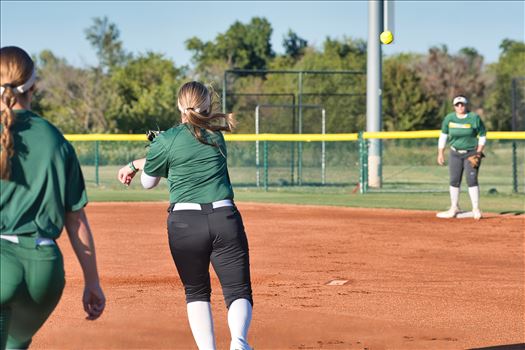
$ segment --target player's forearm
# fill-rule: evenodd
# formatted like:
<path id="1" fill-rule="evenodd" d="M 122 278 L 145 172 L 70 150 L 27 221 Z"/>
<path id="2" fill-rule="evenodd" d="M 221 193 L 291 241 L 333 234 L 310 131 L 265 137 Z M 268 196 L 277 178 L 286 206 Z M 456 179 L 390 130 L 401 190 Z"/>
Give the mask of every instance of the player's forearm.
<path id="1" fill-rule="evenodd" d="M 442 132 L 439 137 L 438 142 L 438 149 L 444 150 L 448 136 L 449 135 Z"/>
<path id="2" fill-rule="evenodd" d="M 83 208 L 78 211 L 66 213 L 66 217 L 65 224 L 67 233 L 74 251 L 83 271 L 85 283 L 87 285 L 92 285 L 99 284 L 99 278 L 97 269 L 95 249 L 92 234 Z"/>
<path id="3" fill-rule="evenodd" d="M 143 158 L 142 159 L 134 160 L 133 163 L 134 166 L 137 170 L 138 171 L 142 170 L 141 177 L 141 182 L 142 186 L 146 189 L 151 189 L 157 186 L 160 180 L 160 177 L 155 177 L 148 175 L 143 171 L 145 164 L 146 160 L 147 159 Z"/>
<path id="4" fill-rule="evenodd" d="M 145 161 L 146 163 L 146 158 L 140 158 L 142 159 L 133 160 L 132 162 L 134 166 L 137 170 L 142 170 L 144 169 Z"/>
<path id="5" fill-rule="evenodd" d="M 477 152 L 482 152 L 484 150 L 486 142 L 486 136 L 480 136 L 478 140 Z"/>

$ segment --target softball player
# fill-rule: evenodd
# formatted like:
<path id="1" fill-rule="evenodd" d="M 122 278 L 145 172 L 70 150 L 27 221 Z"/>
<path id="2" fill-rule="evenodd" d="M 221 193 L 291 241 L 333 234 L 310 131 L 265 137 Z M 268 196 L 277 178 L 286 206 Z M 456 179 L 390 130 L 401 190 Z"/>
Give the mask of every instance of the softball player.
<path id="1" fill-rule="evenodd" d="M 466 178 L 468 186 L 468 191 L 472 204 L 472 211 L 474 219 L 481 220 L 482 214 L 479 208 L 479 190 L 478 179 L 479 165 L 486 141 L 486 130 L 482 121 L 478 115 L 468 111 L 468 101 L 465 96 L 459 95 L 453 99 L 453 103 L 455 112 L 448 114 L 445 118 L 443 122 L 438 144 L 438 152 L 437 161 L 439 165 L 444 165 L 444 150 L 448 137 L 450 141 L 449 169 L 450 179 L 450 187 L 449 187 L 451 202 L 451 206 L 449 210 L 437 213 L 437 217 L 444 218 L 454 218 L 460 212 L 459 203 L 459 199 L 460 187 L 463 171 L 466 171 Z M 471 163 L 468 158 L 474 158 L 478 162 Z"/>
<path id="2" fill-rule="evenodd" d="M 214 113 L 213 93 L 201 83 L 190 82 L 183 85 L 178 92 L 178 107 L 182 115 L 182 123 L 162 133 L 154 139 L 145 159 L 134 160 L 119 170 L 118 179 L 128 185 L 138 170 L 142 170 L 141 179 L 143 187 L 151 188 L 157 185 L 161 176 L 167 178 L 170 191 L 170 203 L 168 221 L 169 244 L 172 256 L 185 289 L 188 319 L 194 338 L 199 349 L 216 349 L 210 302 L 211 291 L 209 269 L 210 261 L 219 278 L 228 310 L 228 323 L 231 335 L 230 349 L 250 349 L 246 338 L 251 319 L 253 302 L 250 276 L 248 244 L 241 216 L 233 201 L 234 196 L 228 173 L 226 155 L 226 145 L 221 131 L 231 131 L 234 125 L 233 115 Z M 227 126 L 219 125 L 223 120 Z"/>
<path id="3" fill-rule="evenodd" d="M 27 349 L 34 335 L 58 304 L 65 284 L 62 254 L 55 241 L 65 226 L 72 245 L 83 270 L 85 282 L 83 303 L 89 319 L 96 319 L 102 314 L 105 304 L 105 298 L 99 284 L 93 240 L 83 208 L 87 203 L 83 177 L 74 149 L 54 126 L 30 110 L 35 80 L 34 63 L 25 51 L 17 47 L 5 47 L 0 49 L 1 114 L 0 199 L 0 277 L 0 349 Z"/>

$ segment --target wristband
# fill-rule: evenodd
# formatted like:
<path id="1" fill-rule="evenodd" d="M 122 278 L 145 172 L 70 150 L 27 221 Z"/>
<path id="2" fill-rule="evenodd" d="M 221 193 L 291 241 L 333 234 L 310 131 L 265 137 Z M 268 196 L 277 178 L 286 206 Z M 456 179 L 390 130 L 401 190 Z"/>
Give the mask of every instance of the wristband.
<path id="1" fill-rule="evenodd" d="M 128 165 L 130 168 L 134 173 L 138 172 L 138 170 L 134 165 L 132 160 Z"/>

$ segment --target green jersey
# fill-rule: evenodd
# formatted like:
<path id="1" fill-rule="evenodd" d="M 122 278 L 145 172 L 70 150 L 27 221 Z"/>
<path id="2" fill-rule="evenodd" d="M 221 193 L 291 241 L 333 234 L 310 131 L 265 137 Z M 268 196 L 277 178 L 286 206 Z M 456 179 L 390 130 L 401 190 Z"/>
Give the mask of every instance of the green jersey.
<path id="1" fill-rule="evenodd" d="M 12 129 L 14 137 L 14 146 L 15 154 L 11 161 L 11 177 L 9 181 L 0 180 L 0 233 L 5 235 L 16 234 L 37 233 L 43 237 L 55 239 L 60 235 L 64 225 L 65 213 L 83 208 L 87 203 L 87 198 L 83 176 L 73 147 L 53 125 L 36 114 L 27 110 L 16 110 L 16 121 Z"/>
<path id="2" fill-rule="evenodd" d="M 451 146 L 458 150 L 471 150 L 476 148 L 478 144 L 477 136 L 486 136 L 486 129 L 480 117 L 476 113 L 469 112 L 465 118 L 461 118 L 457 117 L 456 113 L 451 113 L 446 116 L 442 124 L 441 132 L 448 135 L 448 138 Z"/>
<path id="3" fill-rule="evenodd" d="M 167 178 L 170 192 L 170 203 L 208 203 L 225 199 L 233 199 L 233 192 L 228 173 L 226 157 L 226 146 L 222 132 L 213 133 L 202 130 L 202 134 L 208 143 L 217 145 L 218 147 L 201 143 L 195 137 L 187 124 L 181 124 L 162 133 L 152 141 L 147 156 L 144 171 L 147 175 Z"/>

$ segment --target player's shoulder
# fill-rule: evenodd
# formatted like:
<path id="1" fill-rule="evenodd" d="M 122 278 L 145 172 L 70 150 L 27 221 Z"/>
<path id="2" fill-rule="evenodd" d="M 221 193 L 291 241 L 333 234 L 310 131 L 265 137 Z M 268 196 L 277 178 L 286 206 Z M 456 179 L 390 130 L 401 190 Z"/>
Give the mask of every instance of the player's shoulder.
<path id="1" fill-rule="evenodd" d="M 60 145 L 67 141 L 61 131 L 52 123 L 33 111 L 24 111 L 17 114 L 17 124 L 19 124 L 20 132 L 26 132 L 32 136 L 30 137 L 37 137 L 39 143 L 55 144 Z"/>
<path id="2" fill-rule="evenodd" d="M 155 148 L 167 150 L 171 149 L 171 147 L 179 134 L 184 130 L 181 125 L 177 125 L 159 133 L 159 135 L 152 140 L 151 146 Z"/>
<path id="3" fill-rule="evenodd" d="M 447 114 L 444 119 L 444 123 L 446 124 L 452 120 L 454 120 L 456 116 L 457 115 L 453 112 L 452 112 L 448 114 Z"/>
<path id="4" fill-rule="evenodd" d="M 162 132 L 156 137 L 154 141 L 158 142 L 167 143 L 171 142 L 174 139 L 180 134 L 183 130 L 182 124 L 170 128 Z"/>

